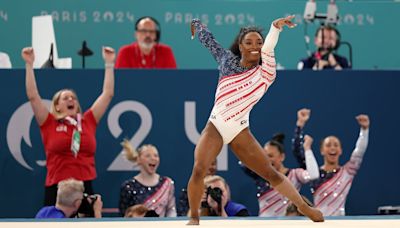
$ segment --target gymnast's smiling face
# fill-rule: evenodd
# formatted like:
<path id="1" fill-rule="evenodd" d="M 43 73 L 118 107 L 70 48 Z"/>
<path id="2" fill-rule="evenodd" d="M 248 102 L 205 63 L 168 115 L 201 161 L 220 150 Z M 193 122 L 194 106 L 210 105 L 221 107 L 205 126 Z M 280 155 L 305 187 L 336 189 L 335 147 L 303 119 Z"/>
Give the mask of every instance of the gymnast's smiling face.
<path id="1" fill-rule="evenodd" d="M 258 65 L 259 62 L 261 57 L 261 49 L 263 45 L 263 39 L 261 35 L 257 32 L 250 32 L 245 35 L 239 45 L 239 49 L 241 53 L 242 61 L 244 65 L 250 65 L 255 66 L 253 65 Z"/>

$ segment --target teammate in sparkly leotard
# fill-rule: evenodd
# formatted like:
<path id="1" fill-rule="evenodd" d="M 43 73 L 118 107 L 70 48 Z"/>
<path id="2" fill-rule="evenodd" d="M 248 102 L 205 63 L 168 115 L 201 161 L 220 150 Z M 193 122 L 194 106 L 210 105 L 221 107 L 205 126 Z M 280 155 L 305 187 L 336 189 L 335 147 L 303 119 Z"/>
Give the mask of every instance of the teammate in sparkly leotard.
<path id="1" fill-rule="evenodd" d="M 162 176 L 157 173 L 157 169 L 160 163 L 160 159 L 158 153 L 158 149 L 154 146 L 149 144 L 143 145 L 136 150 L 135 151 L 128 141 L 124 140 L 123 144 L 126 154 L 127 159 L 137 164 L 140 168 L 140 173 L 124 182 L 121 186 L 120 193 L 119 206 L 120 214 L 124 216 L 128 207 L 135 205 L 142 204 L 150 210 L 154 210 L 160 217 L 176 217 L 175 199 L 174 192 L 174 181 L 170 178 L 166 176 Z"/>
<path id="2" fill-rule="evenodd" d="M 338 138 L 334 136 L 328 136 L 322 141 L 320 149 L 324 159 L 324 165 L 320 167 L 320 177 L 317 179 L 311 182 L 311 190 L 313 194 L 314 202 L 315 207 L 321 210 L 324 216 L 341 216 L 345 215 L 345 203 L 354 178 L 360 166 L 368 144 L 369 128 L 370 121 L 368 115 L 358 115 L 356 118 L 360 127 L 360 133 L 354 149 L 348 162 L 343 166 L 339 166 L 339 158 L 342 153 L 342 149 L 341 144 Z M 299 116 L 293 142 L 295 155 L 300 165 L 304 165 L 304 150 L 303 150 L 300 142 L 303 135 L 302 129 L 309 118 L 309 112 Z"/>
<path id="3" fill-rule="evenodd" d="M 286 176 L 295 187 L 299 191 L 303 185 L 319 177 L 319 172 L 318 165 L 312 152 L 307 151 L 306 169 L 300 168 L 287 168 L 284 164 L 285 157 L 284 142 L 284 134 L 280 133 L 275 135 L 272 139 L 265 144 L 264 151 L 265 156 L 269 158 L 273 167 L 279 172 Z M 254 179 L 257 189 L 257 195 L 259 206 L 259 217 L 272 217 L 285 216 L 287 207 L 291 203 L 286 197 L 280 194 L 265 180 L 247 168 L 247 167 L 241 166 L 247 175 Z M 312 143 L 312 138 L 306 135 L 304 145 L 305 146 Z"/>

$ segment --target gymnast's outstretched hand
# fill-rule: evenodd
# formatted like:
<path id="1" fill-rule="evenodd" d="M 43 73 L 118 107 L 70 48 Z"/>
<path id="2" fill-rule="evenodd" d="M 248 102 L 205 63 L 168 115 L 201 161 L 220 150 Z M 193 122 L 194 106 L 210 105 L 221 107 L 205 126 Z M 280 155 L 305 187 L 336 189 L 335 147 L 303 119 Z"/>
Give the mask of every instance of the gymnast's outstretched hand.
<path id="1" fill-rule="evenodd" d="M 285 25 L 290 28 L 293 28 L 297 26 L 297 24 L 293 23 L 292 20 L 295 16 L 296 15 L 290 15 L 288 16 L 283 18 L 279 18 L 273 21 L 273 25 L 277 28 L 282 30 Z"/>

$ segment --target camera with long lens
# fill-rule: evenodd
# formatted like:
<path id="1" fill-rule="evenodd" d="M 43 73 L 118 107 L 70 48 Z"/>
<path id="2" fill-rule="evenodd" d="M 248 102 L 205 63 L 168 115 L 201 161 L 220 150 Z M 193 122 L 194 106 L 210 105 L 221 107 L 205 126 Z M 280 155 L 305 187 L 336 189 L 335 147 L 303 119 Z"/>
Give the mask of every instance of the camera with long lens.
<path id="1" fill-rule="evenodd" d="M 207 199 L 209 195 L 213 200 L 217 202 L 220 207 L 222 200 L 222 189 L 218 187 L 212 188 L 210 185 L 207 189 L 206 193 L 207 197 Z M 203 201 L 201 204 L 202 207 L 205 208 L 210 208 L 210 207 L 207 202 L 208 201 Z"/>
<path id="2" fill-rule="evenodd" d="M 83 196 L 82 202 L 78 210 L 78 213 L 83 214 L 87 217 L 94 217 L 94 211 L 93 206 L 96 200 L 97 200 L 97 196 L 95 195 L 89 195 L 86 193 L 84 193 Z"/>
<path id="3" fill-rule="evenodd" d="M 221 204 L 222 198 L 222 192 L 221 188 L 217 187 L 213 188 L 209 187 L 207 189 L 207 195 L 208 195 L 219 204 Z"/>

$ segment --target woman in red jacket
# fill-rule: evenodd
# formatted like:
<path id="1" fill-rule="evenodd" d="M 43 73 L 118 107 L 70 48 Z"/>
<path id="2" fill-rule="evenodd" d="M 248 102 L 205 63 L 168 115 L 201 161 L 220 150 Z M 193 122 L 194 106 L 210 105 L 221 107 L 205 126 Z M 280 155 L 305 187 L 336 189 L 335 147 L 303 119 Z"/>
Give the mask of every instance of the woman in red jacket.
<path id="1" fill-rule="evenodd" d="M 57 92 L 53 97 L 50 110 L 47 107 L 39 94 L 36 84 L 33 67 L 35 57 L 33 48 L 29 47 L 23 49 L 21 54 L 26 64 L 26 90 L 27 96 L 31 104 L 36 120 L 40 128 L 43 143 L 45 148 L 47 172 L 45 187 L 45 205 L 54 205 L 56 200 L 57 192 L 57 185 L 60 181 L 71 178 L 84 181 L 85 192 L 93 195 L 92 182 L 96 177 L 95 160 L 96 143 L 95 134 L 97 125 L 109 105 L 114 94 L 114 69 L 115 52 L 112 48 L 104 47 L 102 51 L 105 64 L 105 75 L 102 93 L 88 110 L 82 114 L 82 111 L 77 97 L 74 91 L 70 89 L 63 89 Z"/>

